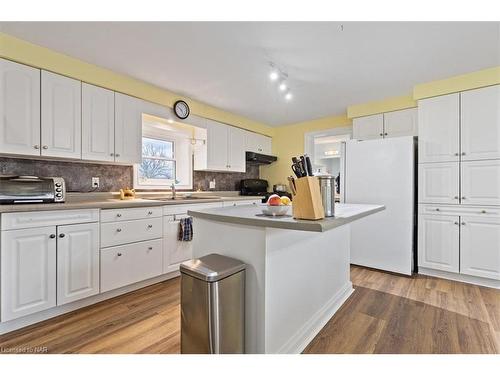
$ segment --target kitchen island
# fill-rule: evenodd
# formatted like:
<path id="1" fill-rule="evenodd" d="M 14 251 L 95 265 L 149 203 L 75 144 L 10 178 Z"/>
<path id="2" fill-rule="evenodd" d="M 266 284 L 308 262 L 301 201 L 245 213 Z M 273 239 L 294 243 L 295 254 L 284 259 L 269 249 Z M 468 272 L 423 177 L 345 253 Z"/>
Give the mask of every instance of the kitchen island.
<path id="1" fill-rule="evenodd" d="M 193 239 L 193 256 L 197 258 L 212 253 L 217 253 L 239 259 L 247 264 L 246 279 L 246 306 L 245 353 L 300 353 L 315 336 L 353 292 L 349 268 L 350 236 L 350 222 L 383 210 L 382 205 L 337 204 L 335 217 L 316 221 L 296 220 L 290 216 L 280 217 L 263 217 L 260 206 L 250 205 L 209 209 L 201 211 L 187 211 L 196 221 L 196 232 Z"/>

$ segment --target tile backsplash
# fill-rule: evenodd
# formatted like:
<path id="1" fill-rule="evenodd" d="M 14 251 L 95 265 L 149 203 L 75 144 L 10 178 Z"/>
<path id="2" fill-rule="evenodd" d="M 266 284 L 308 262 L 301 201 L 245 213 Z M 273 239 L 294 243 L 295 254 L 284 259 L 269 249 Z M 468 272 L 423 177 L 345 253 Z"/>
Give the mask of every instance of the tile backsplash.
<path id="1" fill-rule="evenodd" d="M 91 187 L 91 177 L 100 177 L 100 188 L 94 191 L 104 192 L 118 191 L 121 188 L 133 185 L 133 168 L 129 166 L 98 164 L 77 162 L 27 159 L 0 157 L 0 174 L 30 175 L 47 177 L 52 176 L 63 177 L 66 182 L 68 192 L 84 192 L 93 191 Z M 209 181 L 215 178 L 217 191 L 224 191 L 239 190 L 239 180 L 246 178 L 259 178 L 259 166 L 252 164 L 247 164 L 246 173 L 206 172 L 201 172 L 195 171 L 193 179 L 193 189 L 209 190 Z"/>

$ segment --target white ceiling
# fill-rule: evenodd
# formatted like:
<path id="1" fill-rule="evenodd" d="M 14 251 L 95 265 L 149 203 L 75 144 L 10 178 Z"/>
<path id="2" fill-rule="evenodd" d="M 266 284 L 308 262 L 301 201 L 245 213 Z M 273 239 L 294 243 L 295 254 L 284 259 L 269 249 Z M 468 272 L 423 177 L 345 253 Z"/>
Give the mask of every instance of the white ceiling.
<path id="1" fill-rule="evenodd" d="M 0 22 L 0 31 L 139 79 L 228 111 L 275 126 L 344 113 L 348 105 L 361 103 L 410 93 L 415 84 L 494 66 L 500 65 L 500 22 L 452 22 L 414 23 L 365 22 L 345 23 L 343 32 L 338 22 L 106 22 L 99 23 L 53 22 Z M 295 97 L 287 103 L 269 79 L 269 60 L 275 63 L 290 76 L 288 82 Z"/>

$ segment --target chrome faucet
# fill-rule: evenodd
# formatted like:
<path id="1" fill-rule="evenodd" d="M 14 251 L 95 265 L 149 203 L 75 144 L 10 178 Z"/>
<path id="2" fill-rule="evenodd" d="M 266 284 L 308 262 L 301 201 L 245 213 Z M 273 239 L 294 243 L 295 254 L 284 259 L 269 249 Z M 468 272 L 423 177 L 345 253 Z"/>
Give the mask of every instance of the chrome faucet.
<path id="1" fill-rule="evenodd" d="M 175 182 L 172 182 L 171 186 L 172 198 L 174 201 L 176 198 L 176 193 Z"/>

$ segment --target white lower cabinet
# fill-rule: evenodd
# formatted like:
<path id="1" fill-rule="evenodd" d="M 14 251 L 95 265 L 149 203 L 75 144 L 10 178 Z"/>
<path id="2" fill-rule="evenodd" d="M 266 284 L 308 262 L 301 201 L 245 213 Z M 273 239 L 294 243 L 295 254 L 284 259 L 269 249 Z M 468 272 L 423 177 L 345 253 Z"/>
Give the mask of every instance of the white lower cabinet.
<path id="1" fill-rule="evenodd" d="M 500 218 L 466 216 L 462 216 L 460 230 L 460 271 L 462 274 L 493 279 L 500 280 Z"/>
<path id="2" fill-rule="evenodd" d="M 418 261 L 419 267 L 424 267 L 451 272 L 459 273 L 459 217 L 455 216 L 441 215 L 426 214 L 419 215 L 418 230 Z"/>
<path id="3" fill-rule="evenodd" d="M 56 226 L 36 228 L 8 231 L 2 231 L 1 236 L 1 322 L 8 321 L 56 306 L 56 242 Z"/>
<path id="4" fill-rule="evenodd" d="M 162 239 L 155 239 L 157 240 L 145 241 L 101 249 L 101 292 L 104 292 L 115 289 L 154 277 L 162 274 Z"/>
<path id="5" fill-rule="evenodd" d="M 85 223 L 87 224 L 66 225 L 57 227 L 57 305 L 61 305 L 94 295 L 99 293 L 99 223 Z"/>
<path id="6" fill-rule="evenodd" d="M 179 241 L 178 237 L 180 221 L 181 218 L 187 218 L 188 214 L 182 214 L 178 215 L 164 216 L 163 244 L 164 248 L 163 268 L 163 272 L 166 273 L 177 270 L 179 263 L 188 260 L 192 258 L 192 241 Z"/>
<path id="7" fill-rule="evenodd" d="M 122 221 L 106 223 L 101 223 L 101 247 L 106 247 L 115 246 L 127 243 L 149 240 L 162 237 L 162 217 L 157 218 L 145 219 L 140 220 Z"/>

